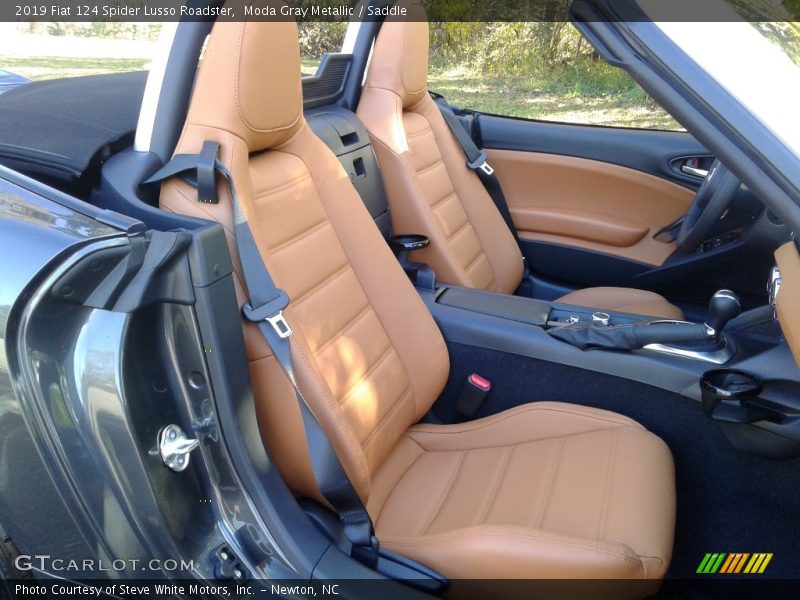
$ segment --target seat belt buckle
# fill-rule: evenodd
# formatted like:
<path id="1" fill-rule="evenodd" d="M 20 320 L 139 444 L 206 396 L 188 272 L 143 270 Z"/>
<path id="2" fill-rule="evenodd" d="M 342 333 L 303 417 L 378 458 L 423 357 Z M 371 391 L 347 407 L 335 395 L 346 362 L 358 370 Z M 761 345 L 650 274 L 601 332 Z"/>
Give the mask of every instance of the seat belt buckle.
<path id="1" fill-rule="evenodd" d="M 476 159 L 476 160 L 471 162 L 467 161 L 467 165 L 470 169 L 474 170 L 481 169 L 485 174 L 490 176 L 494 173 L 494 169 L 489 165 L 487 161 L 487 157 L 485 152 L 482 151 Z"/>
<path id="2" fill-rule="evenodd" d="M 265 319 L 273 328 L 281 339 L 289 338 L 294 333 L 283 314 L 282 310 L 275 315 Z"/>
<path id="3" fill-rule="evenodd" d="M 242 314 L 248 321 L 256 323 L 265 322 L 269 323 L 281 339 L 285 339 L 291 336 L 293 332 L 290 326 L 283 315 L 283 310 L 289 303 L 288 295 L 282 290 L 278 290 L 278 296 L 258 307 L 253 307 L 251 301 L 245 302 L 242 306 Z"/>
<path id="4" fill-rule="evenodd" d="M 465 385 L 457 401 L 457 411 L 460 416 L 465 419 L 469 419 L 473 418 L 480 408 L 489 392 L 491 391 L 492 385 L 490 381 L 476 373 L 472 373 L 468 377 Z"/>

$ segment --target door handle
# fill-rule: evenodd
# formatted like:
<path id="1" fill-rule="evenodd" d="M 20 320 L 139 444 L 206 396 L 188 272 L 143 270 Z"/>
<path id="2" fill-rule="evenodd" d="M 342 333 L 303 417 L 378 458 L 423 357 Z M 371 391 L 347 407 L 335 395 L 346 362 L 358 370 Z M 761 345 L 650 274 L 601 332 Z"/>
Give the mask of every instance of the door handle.
<path id="1" fill-rule="evenodd" d="M 683 173 L 693 176 L 701 178 L 707 177 L 709 170 L 690 166 L 684 163 L 680 168 Z"/>

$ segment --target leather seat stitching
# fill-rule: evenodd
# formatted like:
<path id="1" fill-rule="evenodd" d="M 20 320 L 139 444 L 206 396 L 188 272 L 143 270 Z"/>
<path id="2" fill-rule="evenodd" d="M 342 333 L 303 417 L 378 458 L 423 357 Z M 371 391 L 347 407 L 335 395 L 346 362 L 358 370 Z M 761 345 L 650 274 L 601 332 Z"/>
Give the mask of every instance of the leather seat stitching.
<path id="1" fill-rule="evenodd" d="M 435 519 L 438 515 L 440 511 L 451 491 L 453 485 L 462 467 L 466 456 L 470 452 L 467 450 L 459 452 L 453 468 L 447 482 L 437 502 L 434 506 L 432 513 L 417 533 L 418 535 L 422 535 L 426 533 Z"/>
<path id="2" fill-rule="evenodd" d="M 507 447 L 504 451 L 503 459 L 501 461 L 501 468 L 497 473 L 490 489 L 486 505 L 481 512 L 477 522 L 479 524 L 484 524 L 495 503 L 498 493 L 501 488 L 506 475 L 511 458 L 519 446 L 514 445 Z"/>
<path id="3" fill-rule="evenodd" d="M 472 226 L 467 218 L 456 230 L 447 236 L 447 241 L 450 242 L 455 238 L 463 231 L 468 227 Z"/>
<path id="4" fill-rule="evenodd" d="M 386 346 L 372 364 L 368 368 L 364 374 L 362 375 L 343 392 L 339 399 L 340 406 L 345 406 L 353 396 L 351 396 L 352 392 L 367 379 L 368 379 L 373 372 L 391 353 L 394 347 L 389 341 Z"/>
<path id="5" fill-rule="evenodd" d="M 385 498 L 384 502 L 380 507 L 373 519 L 375 528 L 378 529 L 381 516 L 388 500 L 391 498 L 400 482 L 403 480 L 413 467 L 426 452 L 417 444 L 411 440 L 418 447 L 419 451 L 412 461 L 407 465 L 400 477 L 396 479 Z"/>
<path id="6" fill-rule="evenodd" d="M 311 297 L 334 280 L 351 270 L 349 262 L 345 262 L 339 269 L 331 273 L 308 289 L 304 291 L 294 298 L 291 299 L 295 306 L 302 304 L 305 300 Z"/>
<path id="7" fill-rule="evenodd" d="M 613 477 L 614 467 L 616 462 L 616 458 L 619 436 L 619 429 L 613 429 L 612 438 L 608 461 L 606 469 L 605 482 L 605 487 L 603 497 L 603 502 L 601 508 L 601 513 L 597 533 L 597 538 L 602 539 L 605 533 L 609 505 L 610 493 L 612 488 L 611 484 Z"/>
<path id="8" fill-rule="evenodd" d="M 325 228 L 326 225 L 329 226 L 331 225 L 324 219 L 293 235 L 288 239 L 274 246 L 269 247 L 270 253 L 274 255 L 279 253 L 287 248 L 291 247 L 307 238 L 314 233 Z"/>
<path id="9" fill-rule="evenodd" d="M 487 262 L 490 262 L 484 251 L 481 249 L 476 256 L 472 259 L 467 267 L 462 267 L 464 270 L 468 278 L 475 283 L 474 279 L 471 272 L 478 265 L 481 258 L 486 258 Z M 489 263 L 490 271 L 492 275 L 489 281 L 486 285 L 480 287 L 490 292 L 495 282 L 494 274 L 491 270 L 491 263 Z M 479 240 L 478 243 L 480 245 Z"/>
<path id="10" fill-rule="evenodd" d="M 397 152 L 390 146 L 385 142 L 379 138 L 370 134 L 370 139 L 373 145 L 379 145 L 385 149 L 389 153 L 399 160 L 409 162 L 404 156 L 403 154 Z"/>
<path id="11" fill-rule="evenodd" d="M 254 196 L 254 200 L 262 199 L 293 188 L 311 179 L 311 177 L 306 171 L 306 173 L 282 183 L 269 187 L 264 188 L 258 191 Z"/>
<path id="12" fill-rule="evenodd" d="M 237 37 L 237 43 L 236 70 L 234 76 L 234 96 L 237 113 L 241 121 L 247 128 L 256 133 L 271 133 L 288 130 L 295 126 L 303 117 L 302 102 L 298 114 L 289 125 L 268 129 L 260 129 L 253 127 L 245 116 L 240 104 L 239 85 L 239 74 L 241 70 L 242 46 L 244 30 L 247 23 L 242 21 Z"/>
<path id="13" fill-rule="evenodd" d="M 362 93 L 363 98 L 363 92 L 369 89 L 373 89 L 382 90 L 390 93 L 396 97 L 399 102 L 400 107 L 402 108 L 402 97 L 398 94 L 396 90 L 385 87 L 378 85 L 373 84 L 369 84 L 364 86 Z"/>
<path id="14" fill-rule="evenodd" d="M 427 92 L 427 75 L 425 79 L 425 83 L 421 88 L 414 90 L 410 90 L 405 80 L 405 73 L 404 69 L 401 69 L 400 74 L 400 81 L 404 91 L 404 95 L 412 97 L 422 92 Z M 402 33 L 401 49 L 405 52 L 408 47 L 408 37 L 410 30 L 409 28 L 403 28 Z"/>
<path id="15" fill-rule="evenodd" d="M 633 307 L 636 309 L 641 308 L 659 307 L 665 306 L 663 302 L 654 300 L 646 301 L 628 303 L 613 307 L 613 309 L 618 310 L 621 312 L 631 312 L 624 309 L 628 308 Z"/>
<path id="16" fill-rule="evenodd" d="M 397 399 L 375 425 L 372 430 L 362 444 L 362 445 L 366 450 L 376 438 L 377 433 L 381 430 L 386 423 L 388 423 L 389 417 L 398 412 L 400 407 L 404 405 L 407 396 L 411 393 L 410 384 L 407 384 L 400 394 L 398 395 Z"/>
<path id="17" fill-rule="evenodd" d="M 536 517 L 534 523 L 534 528 L 540 528 L 544 520 L 550 500 L 555 481 L 558 474 L 558 469 L 566 442 L 566 438 L 560 438 L 557 443 L 554 453 L 551 455 L 547 481 L 541 503 L 539 504 Z"/>
<path id="18" fill-rule="evenodd" d="M 458 198 L 454 190 L 445 195 L 443 198 L 438 199 L 431 203 L 429 205 L 432 210 L 434 210 L 447 201 L 453 198 Z"/>
<path id="19" fill-rule="evenodd" d="M 412 105 L 403 108 L 405 112 L 409 112 L 415 114 L 421 114 L 418 109 L 425 101 L 429 99 L 432 100 L 428 94 L 423 94 L 419 100 Z"/>
<path id="20" fill-rule="evenodd" d="M 468 264 L 462 268 L 469 274 L 469 271 L 476 265 L 480 258 L 485 256 L 485 254 L 481 248 L 474 258 L 470 260 Z"/>
<path id="21" fill-rule="evenodd" d="M 185 127 L 184 131 L 186 131 L 193 126 L 199 128 L 211 129 L 215 131 L 223 132 L 229 134 L 236 135 L 238 138 L 238 133 L 224 127 L 219 124 L 211 123 L 205 123 L 196 116 L 191 121 L 187 121 Z M 180 141 L 177 147 L 182 147 Z"/>
<path id="22" fill-rule="evenodd" d="M 470 446 L 470 449 L 480 450 L 491 449 L 505 448 L 509 446 L 514 446 L 526 444 L 536 444 L 543 442 L 576 437 L 586 436 L 597 433 L 607 431 L 612 428 L 603 427 L 569 434 L 555 435 L 551 437 L 544 437 L 533 439 L 527 439 L 513 443 L 490 445 Z M 426 452 L 455 452 L 463 450 L 461 449 L 455 449 L 443 450 L 426 448 Z M 419 444 L 424 446 L 422 440 Z M 411 434 L 417 432 L 409 432 Z"/>
<path id="23" fill-rule="evenodd" d="M 666 316 L 665 310 L 675 311 L 676 315 L 681 315 L 680 309 L 658 294 L 647 290 L 640 290 L 633 288 L 588 288 L 571 292 L 559 298 L 558 302 L 569 304 L 572 303 L 583 306 L 605 307 L 607 309 L 634 314 L 647 314 L 652 311 L 657 314 L 662 313 Z M 610 297 L 609 293 L 623 295 L 622 299 Z M 598 294 L 599 290 L 610 290 L 603 294 Z"/>
<path id="24" fill-rule="evenodd" d="M 363 308 L 352 317 L 342 326 L 327 340 L 315 349 L 315 354 L 320 354 L 358 322 L 366 315 L 371 313 L 371 305 L 367 302 Z"/>
<path id="25" fill-rule="evenodd" d="M 332 414 L 350 447 L 359 469 L 360 482 L 365 490 L 365 497 L 369 497 L 370 481 L 370 474 L 368 465 L 362 449 L 351 428 L 342 414 L 338 402 L 330 402 L 332 394 L 328 385 L 321 377 L 306 354 L 302 344 L 296 343 L 291 345 L 305 364 L 306 370 L 310 375 L 322 396 L 326 399 Z"/>
<path id="26" fill-rule="evenodd" d="M 592 551 L 638 565 L 644 570 L 643 562 L 638 555 L 632 556 L 596 546 L 588 540 L 584 543 L 555 539 L 546 536 L 520 532 L 490 531 L 472 531 L 466 529 L 460 531 L 443 534 L 436 534 L 426 537 L 435 539 L 413 541 L 393 540 L 389 538 L 381 538 L 382 545 L 401 547 L 426 547 L 467 537 L 508 537 L 549 543 Z"/>
<path id="27" fill-rule="evenodd" d="M 665 565 L 667 564 L 663 557 L 646 555 L 641 555 L 637 554 L 638 557 L 644 561 L 645 560 L 653 560 L 657 561 L 662 564 Z"/>
<path id="28" fill-rule="evenodd" d="M 417 131 L 408 132 L 404 122 L 404 129 L 406 129 L 406 139 L 412 139 L 421 137 L 427 134 L 433 132 L 429 128 L 425 127 Z M 411 111 L 404 111 L 404 114 L 409 112 Z M 419 114 L 417 113 L 411 113 L 414 114 Z"/>
<path id="29" fill-rule="evenodd" d="M 645 429 L 636 423 L 614 420 L 600 416 L 588 415 L 579 411 L 572 411 L 559 408 L 530 406 L 525 406 L 524 410 L 514 411 L 504 411 L 511 414 L 500 414 L 484 423 L 477 421 L 470 425 L 460 427 L 454 431 L 445 430 L 448 426 L 437 426 L 436 429 L 445 429 L 442 431 L 432 431 L 424 425 L 417 428 L 408 433 L 426 433 L 438 435 L 458 435 L 463 433 L 476 431 L 505 421 L 514 418 L 521 414 L 531 412 L 551 412 L 574 415 L 587 419 L 604 422 L 623 427 L 633 427 L 638 425 L 638 428 Z M 541 439 L 553 439 L 551 438 L 538 438 Z"/>
<path id="30" fill-rule="evenodd" d="M 436 167 L 443 164 L 443 160 L 440 155 L 434 162 L 424 167 L 417 169 L 416 172 L 417 175 L 422 175 L 432 170 Z"/>

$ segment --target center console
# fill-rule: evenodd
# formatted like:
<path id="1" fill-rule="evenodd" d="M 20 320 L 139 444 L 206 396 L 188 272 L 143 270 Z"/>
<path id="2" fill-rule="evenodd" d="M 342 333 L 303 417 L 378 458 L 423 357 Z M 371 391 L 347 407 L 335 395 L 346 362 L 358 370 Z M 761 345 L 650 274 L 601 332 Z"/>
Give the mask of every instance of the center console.
<path id="1" fill-rule="evenodd" d="M 708 418 L 718 424 L 737 449 L 765 456 L 784 457 L 800 454 L 800 372 L 775 320 L 773 306 L 766 306 L 739 314 L 728 292 L 720 292 L 712 298 L 709 318 L 703 323 L 661 321 L 648 317 L 494 293 L 448 285 L 439 285 L 432 289 L 420 289 L 421 294 L 448 341 L 544 360 L 633 380 L 680 394 L 704 404 Z M 680 333 L 662 343 L 641 343 L 629 348 L 620 348 L 574 344 L 559 338 L 556 332 L 570 328 L 585 328 L 593 333 L 641 330 L 645 336 L 672 334 L 675 328 Z M 757 383 L 740 389 L 727 373 L 743 373 Z M 693 342 L 680 340 L 686 333 L 697 336 Z M 711 394 L 719 401 L 713 410 L 709 410 Z"/>

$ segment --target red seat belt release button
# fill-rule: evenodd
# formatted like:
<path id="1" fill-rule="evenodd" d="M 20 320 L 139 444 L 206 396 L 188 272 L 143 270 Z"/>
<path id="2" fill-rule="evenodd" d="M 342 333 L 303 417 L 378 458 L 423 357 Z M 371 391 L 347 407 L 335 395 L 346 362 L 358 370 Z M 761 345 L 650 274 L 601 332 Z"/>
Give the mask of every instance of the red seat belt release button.
<path id="1" fill-rule="evenodd" d="M 476 373 L 472 373 L 468 377 L 463 390 L 457 402 L 457 410 L 461 419 L 469 419 L 473 418 L 483 403 L 487 394 L 491 391 L 492 385 L 490 381 Z"/>

